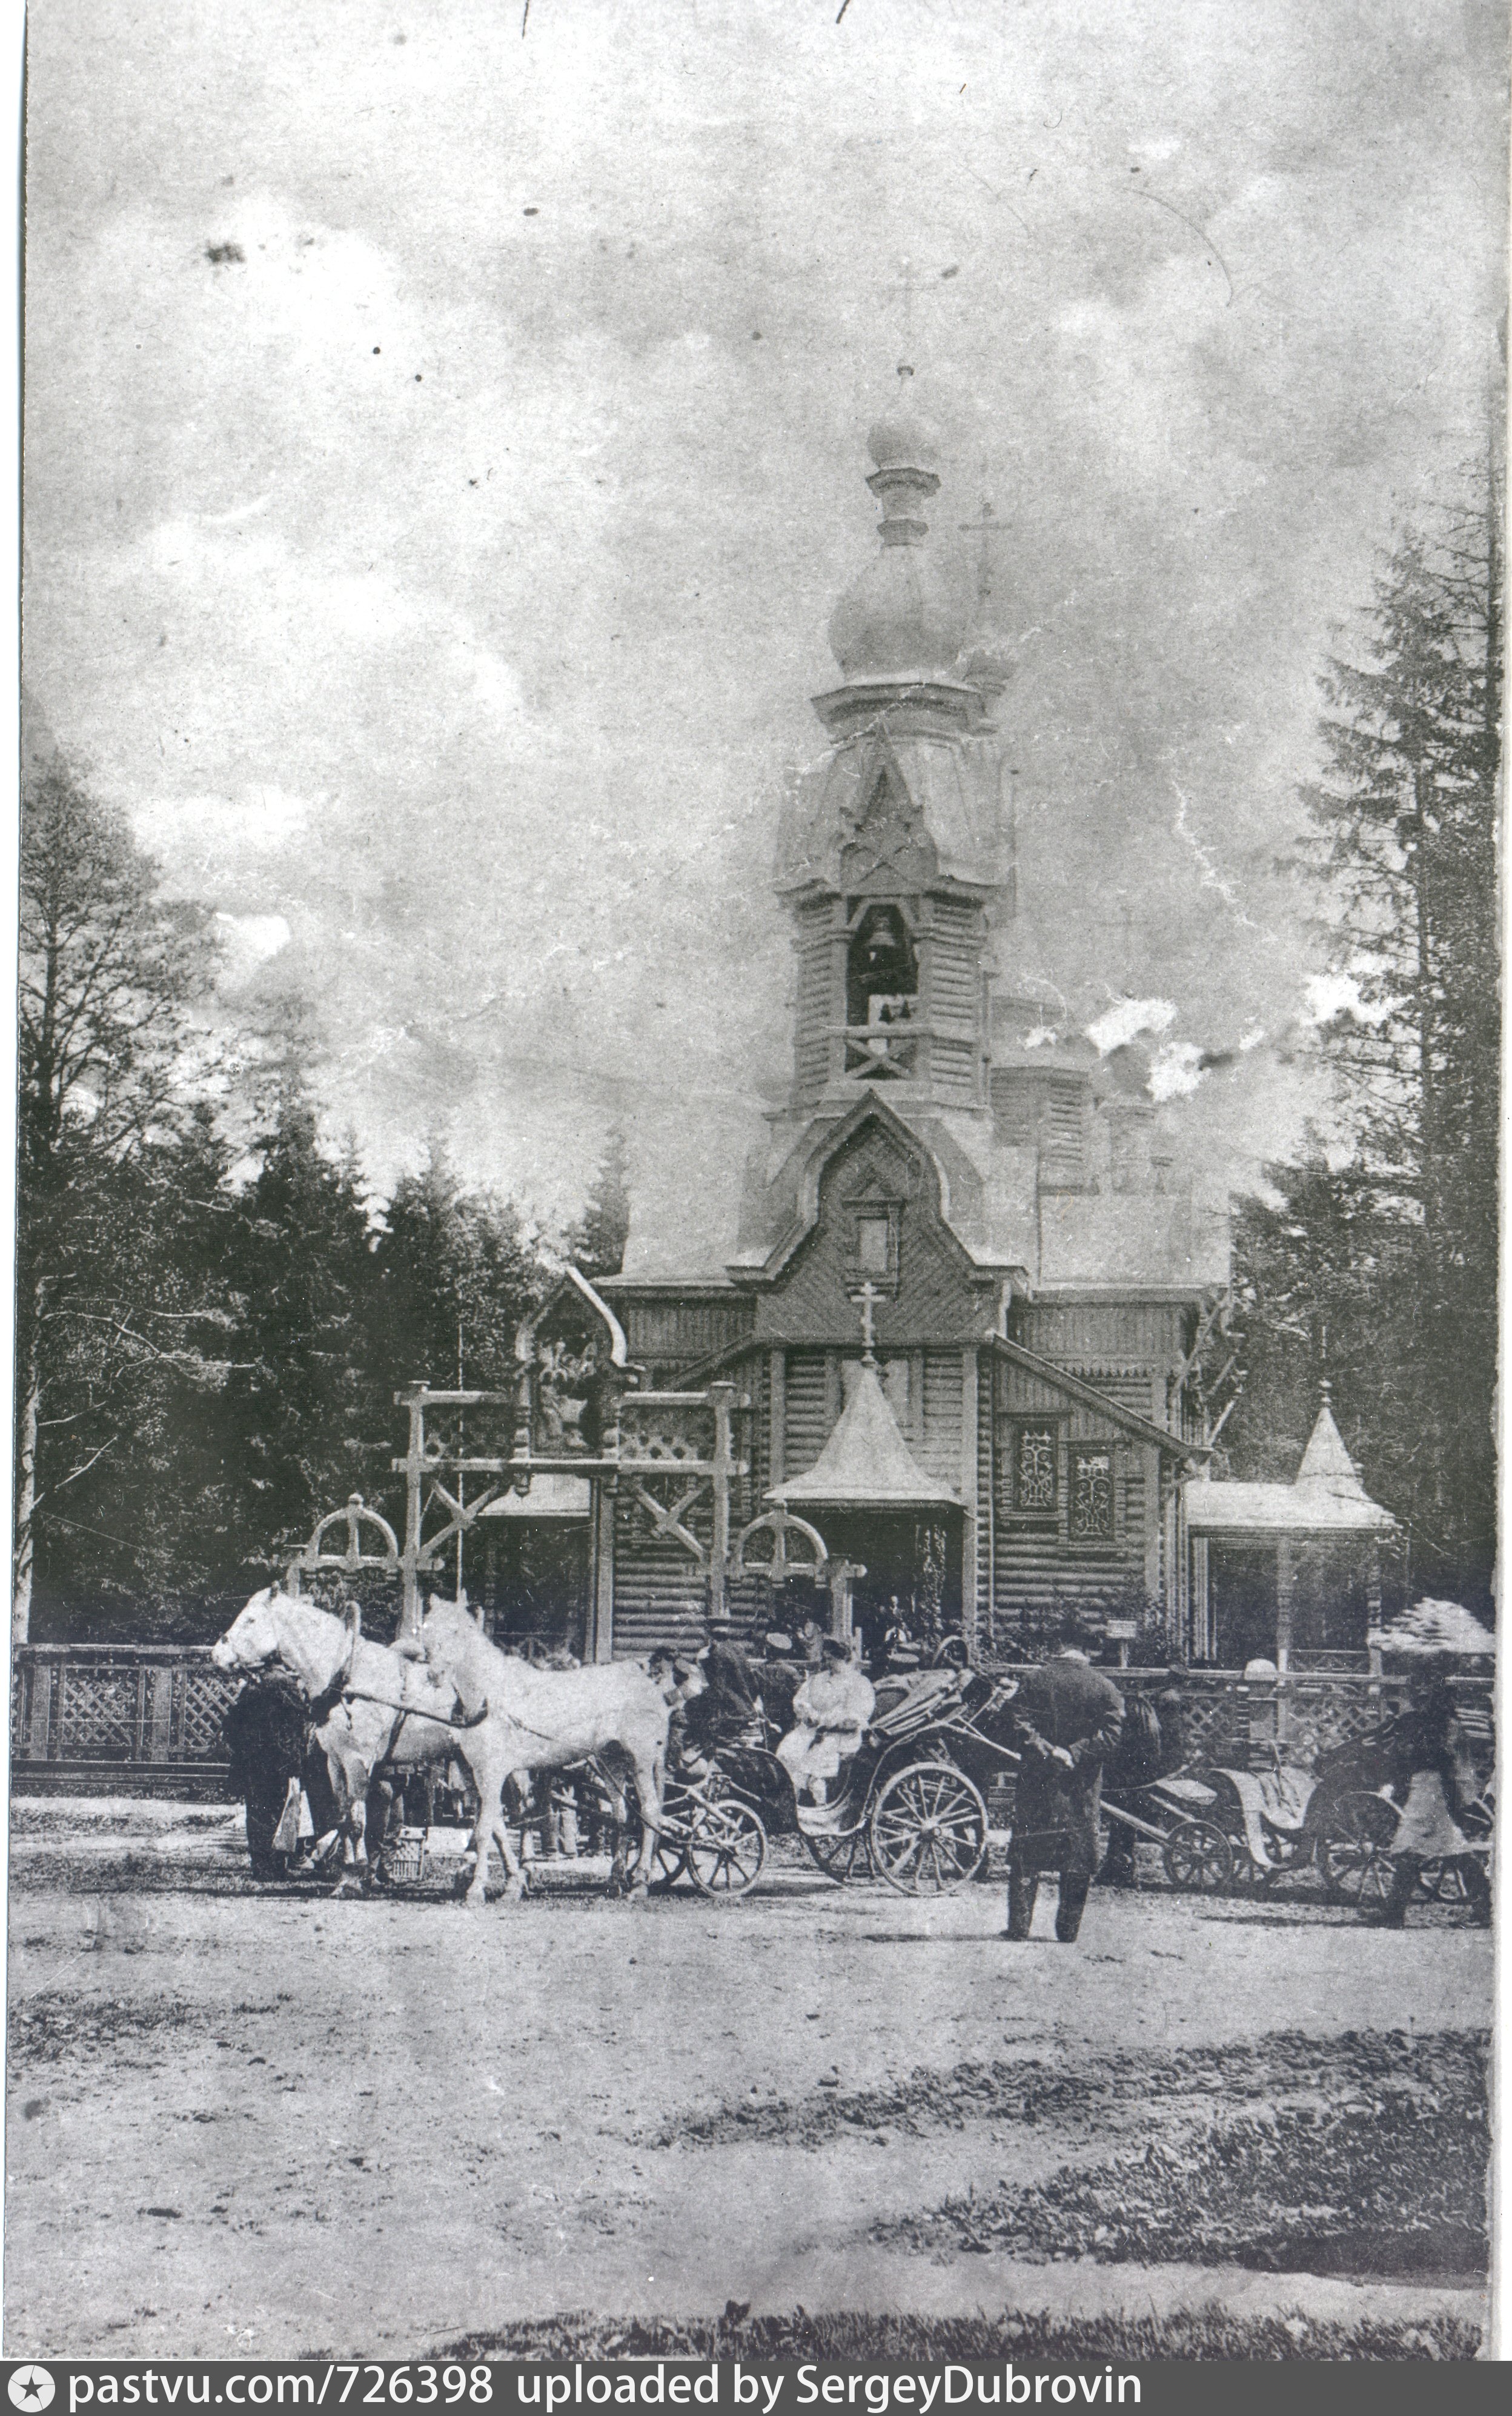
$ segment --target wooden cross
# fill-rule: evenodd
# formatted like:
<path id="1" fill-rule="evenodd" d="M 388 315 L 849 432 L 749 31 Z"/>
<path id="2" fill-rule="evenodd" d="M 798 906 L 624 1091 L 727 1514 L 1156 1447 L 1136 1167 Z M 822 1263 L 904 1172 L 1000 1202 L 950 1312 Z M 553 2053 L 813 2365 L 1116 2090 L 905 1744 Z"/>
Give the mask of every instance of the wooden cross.
<path id="1" fill-rule="evenodd" d="M 869 1280 L 850 1295 L 861 1313 L 863 1347 L 863 1364 L 875 1365 L 875 1309 L 885 1295 Z"/>
<path id="2" fill-rule="evenodd" d="M 974 521 L 958 524 L 963 534 L 976 532 L 979 536 L 978 596 L 979 607 L 985 607 L 992 594 L 992 567 L 990 547 L 992 538 L 1007 536 L 1010 532 L 996 519 L 992 502 L 984 497 L 980 516 Z"/>

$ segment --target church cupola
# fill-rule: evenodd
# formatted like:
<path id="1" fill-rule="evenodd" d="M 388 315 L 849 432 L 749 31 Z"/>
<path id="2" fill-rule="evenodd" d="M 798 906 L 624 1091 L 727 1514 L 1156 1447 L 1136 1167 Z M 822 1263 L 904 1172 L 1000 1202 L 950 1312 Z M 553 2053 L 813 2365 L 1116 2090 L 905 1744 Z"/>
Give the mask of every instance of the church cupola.
<path id="1" fill-rule="evenodd" d="M 925 510 L 939 489 L 936 440 L 922 419 L 900 403 L 871 429 L 868 486 L 881 506 L 880 550 L 841 597 L 830 621 L 830 639 L 845 685 L 814 700 L 831 745 L 800 778 L 781 836 L 778 883 L 798 919 L 799 970 L 793 1109 L 840 1107 L 871 1087 L 932 1106 L 986 1112 L 988 912 L 1008 898 L 1008 803 L 998 745 L 986 715 L 989 680 L 977 687 L 959 668 L 970 621 L 969 596 L 939 575 L 928 548 Z"/>
<path id="2" fill-rule="evenodd" d="M 871 430 L 867 447 L 876 467 L 866 483 L 882 506 L 881 550 L 837 602 L 828 627 L 831 647 L 846 682 L 946 676 L 960 652 L 966 633 L 964 616 L 939 579 L 924 544 L 929 525 L 921 514 L 941 483 L 931 465 L 937 443 L 928 425 L 901 409 L 879 420 Z"/>

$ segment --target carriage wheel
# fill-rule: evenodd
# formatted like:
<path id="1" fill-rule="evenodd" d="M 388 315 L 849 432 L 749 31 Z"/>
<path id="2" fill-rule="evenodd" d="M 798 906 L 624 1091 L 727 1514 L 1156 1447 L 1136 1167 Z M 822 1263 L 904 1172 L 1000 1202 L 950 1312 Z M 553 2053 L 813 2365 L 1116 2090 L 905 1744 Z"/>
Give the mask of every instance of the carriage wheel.
<path id="1" fill-rule="evenodd" d="M 1377 1794 L 1356 1792 L 1340 1797 L 1329 1817 L 1329 1827 L 1317 1840 L 1317 1865 L 1327 1894 L 1337 1902 L 1354 1907 L 1379 1904 L 1390 1895 L 1395 1871 L 1390 1848 L 1400 1818 L 1396 1806 Z"/>
<path id="2" fill-rule="evenodd" d="M 819 1870 L 838 1883 L 843 1883 L 854 1877 L 864 1877 L 871 1866 L 865 1823 L 853 1829 L 810 1831 L 801 1826 L 800 1831 L 805 1849 Z"/>
<path id="3" fill-rule="evenodd" d="M 1278 1867 L 1274 1865 L 1264 1866 L 1254 1862 L 1249 1852 L 1235 1853 L 1232 1883 L 1238 1892 L 1259 1894 L 1268 1889 L 1278 1875 Z"/>
<path id="4" fill-rule="evenodd" d="M 727 1900 L 748 1894 L 762 1875 L 768 1852 L 768 1834 L 756 1811 L 739 1799 L 731 1796 L 696 1817 L 692 1835 L 684 1850 L 683 1864 L 696 1887 L 706 1896 Z"/>
<path id="5" fill-rule="evenodd" d="M 973 1877 L 986 1853 L 988 1826 L 986 1804 L 972 1781 L 951 1763 L 935 1761 L 912 1765 L 900 1772 L 878 1791 L 869 1826 L 872 1864 L 878 1876 L 898 1892 L 920 1895 L 941 1894 L 962 1886 Z"/>
<path id="6" fill-rule="evenodd" d="M 1178 1823 L 1168 1835 L 1162 1850 L 1163 1867 L 1174 1889 L 1209 1893 L 1220 1892 L 1230 1883 L 1235 1869 L 1232 1843 L 1222 1829 L 1211 1820 L 1196 1819 Z"/>
<path id="7" fill-rule="evenodd" d="M 686 1845 L 684 1839 L 662 1834 L 658 1837 L 652 1854 L 648 1880 L 648 1888 L 661 1892 L 670 1888 L 682 1875 L 686 1866 Z"/>
<path id="8" fill-rule="evenodd" d="M 1421 1864 L 1418 1873 L 1418 1887 L 1435 1901 L 1451 1904 L 1466 1902 L 1467 1890 L 1458 1861 L 1445 1859 L 1426 1861 Z"/>

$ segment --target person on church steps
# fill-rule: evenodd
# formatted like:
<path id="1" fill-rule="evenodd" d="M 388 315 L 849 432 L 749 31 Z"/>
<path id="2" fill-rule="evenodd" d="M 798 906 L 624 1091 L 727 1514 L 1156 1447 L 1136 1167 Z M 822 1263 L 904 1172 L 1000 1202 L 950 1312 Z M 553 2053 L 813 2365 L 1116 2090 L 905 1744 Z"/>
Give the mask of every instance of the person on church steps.
<path id="1" fill-rule="evenodd" d="M 1448 1684 L 1453 1666 L 1449 1658 L 1434 1655 L 1411 1676 L 1407 1712 L 1393 1725 L 1388 1741 L 1392 1781 L 1404 1804 L 1392 1844 L 1393 1881 L 1386 1901 L 1366 1917 L 1379 1926 L 1404 1927 L 1407 1909 L 1416 1895 L 1425 1861 L 1451 1862 L 1460 1871 L 1470 1904 L 1482 1918 L 1490 1917 L 1490 1880 L 1459 1823 L 1465 1805 L 1477 1792 L 1455 1699 Z"/>
<path id="2" fill-rule="evenodd" d="M 1124 1699 L 1107 1677 L 1090 1667 L 1086 1646 L 1093 1640 L 1079 1623 L 1067 1623 L 1057 1654 L 1026 1675 L 1014 1703 L 1016 1739 L 1023 1758 L 1017 1783 L 1015 1819 L 1010 1855 L 1008 1939 L 1020 1943 L 1029 1938 L 1040 1877 L 1049 1870 L 1060 1876 L 1055 1934 L 1060 1942 L 1075 1942 L 1099 1854 L 1099 1817 L 1102 1766 L 1117 1751 L 1124 1722 Z"/>
<path id="3" fill-rule="evenodd" d="M 826 1804 L 829 1781 L 838 1774 L 842 1761 L 857 1753 L 876 1705 L 874 1688 L 852 1659 L 849 1644 L 837 1637 L 823 1639 L 820 1669 L 798 1689 L 793 1705 L 795 1726 L 778 1744 L 777 1756 L 788 1772 L 799 1793 L 807 1786 L 816 1804 Z"/>

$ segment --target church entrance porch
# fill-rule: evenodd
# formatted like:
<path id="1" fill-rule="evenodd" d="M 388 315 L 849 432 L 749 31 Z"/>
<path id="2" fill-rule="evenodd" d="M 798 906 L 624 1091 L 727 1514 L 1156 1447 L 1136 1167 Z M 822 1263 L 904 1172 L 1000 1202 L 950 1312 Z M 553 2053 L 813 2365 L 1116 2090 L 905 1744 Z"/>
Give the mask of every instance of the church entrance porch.
<path id="1" fill-rule="evenodd" d="M 831 1561 L 845 1561 L 856 1572 L 850 1582 L 852 1631 L 859 1636 L 861 1659 L 880 1667 L 888 1631 L 902 1626 L 924 1653 L 961 1625 L 963 1516 L 959 1508 L 943 1505 L 925 1514 L 894 1508 L 848 1505 L 816 1513 Z"/>

